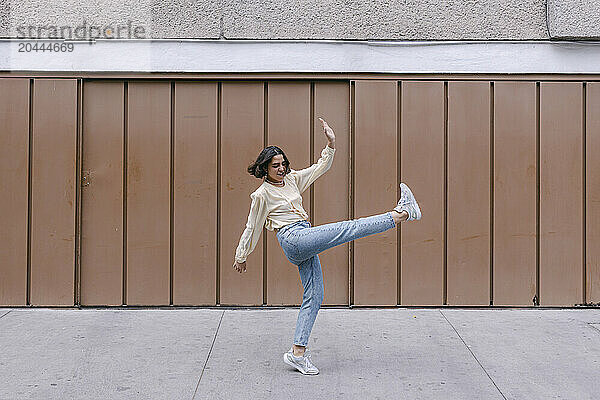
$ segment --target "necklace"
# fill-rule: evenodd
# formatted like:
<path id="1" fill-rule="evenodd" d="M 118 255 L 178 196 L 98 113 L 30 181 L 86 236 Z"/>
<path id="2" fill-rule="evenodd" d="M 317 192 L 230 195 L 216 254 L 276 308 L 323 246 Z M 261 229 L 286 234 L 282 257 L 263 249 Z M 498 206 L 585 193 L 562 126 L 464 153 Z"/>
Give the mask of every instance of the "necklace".
<path id="1" fill-rule="evenodd" d="M 267 178 L 265 178 L 265 181 L 275 186 L 281 187 L 285 186 L 285 181 L 283 181 L 280 183 L 276 183 L 272 182 Z"/>

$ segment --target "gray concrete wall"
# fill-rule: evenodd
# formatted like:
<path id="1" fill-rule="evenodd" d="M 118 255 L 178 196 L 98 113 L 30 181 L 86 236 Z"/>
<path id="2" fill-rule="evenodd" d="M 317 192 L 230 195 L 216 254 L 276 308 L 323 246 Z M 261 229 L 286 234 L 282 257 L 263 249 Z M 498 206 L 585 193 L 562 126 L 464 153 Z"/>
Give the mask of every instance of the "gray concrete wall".
<path id="1" fill-rule="evenodd" d="M 600 39 L 600 1 L 596 0 L 548 0 L 548 28 L 552 38 L 561 39 Z"/>
<path id="2" fill-rule="evenodd" d="M 132 23 L 143 28 L 147 38 L 263 39 L 334 39 L 353 40 L 376 39 L 421 40 L 512 40 L 547 39 L 545 0 L 507 0 L 499 2 L 495 0 L 383 0 L 375 1 L 353 0 L 250 0 L 241 2 L 236 0 L 174 0 L 166 2 L 155 0 L 109 0 L 97 1 L 63 0 L 59 1 L 41 0 L 0 0 L 0 37 L 19 37 L 17 26 L 42 27 L 52 25 L 58 26 L 69 25 L 73 27 L 81 26 L 83 22 L 101 27 Z M 47 29 L 41 29 L 42 37 L 52 37 Z"/>
<path id="3" fill-rule="evenodd" d="M 259 38 L 356 39 L 448 40 L 481 39 L 546 39 L 544 0 L 507 0 L 499 2 L 492 0 L 451 0 L 447 1 L 431 0 L 386 0 L 382 1 L 346 0 L 319 0 L 297 1 L 278 0 L 265 7 L 263 0 L 250 0 L 245 2 L 227 1 L 224 10 L 224 36 L 228 38 Z"/>
<path id="4" fill-rule="evenodd" d="M 375 1 L 355 0 L 249 0 L 241 2 L 237 0 L 172 0 L 168 1 L 150 0 L 104 0 L 98 1 L 84 0 L 0 0 L 0 38 L 19 38 L 18 27 L 25 27 L 26 37 L 54 37 L 49 26 L 69 26 L 73 28 L 94 25 L 100 28 L 109 27 L 114 38 L 117 25 L 140 28 L 144 33 L 137 37 L 152 38 L 242 39 L 330 39 L 353 40 L 379 39 L 388 40 L 543 40 L 553 38 L 596 38 L 600 36 L 600 3 L 596 0 L 548 0 L 548 13 L 545 0 L 379 0 Z M 33 34 L 27 30 L 28 25 L 34 27 Z M 121 38 L 128 33 L 123 29 Z"/>

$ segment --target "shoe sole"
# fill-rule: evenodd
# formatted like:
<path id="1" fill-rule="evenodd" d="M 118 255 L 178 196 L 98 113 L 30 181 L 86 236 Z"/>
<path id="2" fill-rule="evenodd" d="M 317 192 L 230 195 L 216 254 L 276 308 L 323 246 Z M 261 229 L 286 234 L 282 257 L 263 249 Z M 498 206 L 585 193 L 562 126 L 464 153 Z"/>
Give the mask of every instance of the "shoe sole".
<path id="1" fill-rule="evenodd" d="M 319 373 L 317 372 L 312 373 L 310 372 L 306 372 L 299 367 L 288 358 L 288 353 L 284 353 L 284 357 L 283 355 L 284 361 L 285 363 L 293 367 L 305 375 L 316 375 Z"/>
<path id="2" fill-rule="evenodd" d="M 402 191 L 403 186 L 406 191 L 407 192 L 410 199 L 411 204 L 414 205 L 415 209 L 417 213 L 417 218 L 412 219 L 415 220 L 419 220 L 421 217 L 421 212 L 417 202 L 416 201 L 412 192 L 409 187 L 406 184 L 402 183 L 399 185 Z"/>

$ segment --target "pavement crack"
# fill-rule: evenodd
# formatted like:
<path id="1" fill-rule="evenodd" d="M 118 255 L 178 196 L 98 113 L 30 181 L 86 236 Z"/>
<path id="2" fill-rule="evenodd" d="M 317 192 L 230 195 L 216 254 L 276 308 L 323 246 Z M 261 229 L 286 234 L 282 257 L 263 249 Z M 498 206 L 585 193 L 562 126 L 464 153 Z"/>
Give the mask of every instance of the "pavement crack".
<path id="1" fill-rule="evenodd" d="M 2 315 L 1 314 L 0 318 L 2 318 L 7 315 L 14 310 L 10 310 L 8 311 Z"/>
<path id="2" fill-rule="evenodd" d="M 504 399 L 506 400 L 506 397 L 499 388 L 495 382 L 489 374 L 475 355 L 471 349 L 466 343 L 462 337 L 458 332 L 451 322 L 450 322 L 444 314 L 441 309 L 439 311 L 440 313 L 452 328 L 463 343 L 468 350 L 479 365 Z"/>
<path id="3" fill-rule="evenodd" d="M 196 396 L 199 386 L 201 380 L 207 364 L 213 349 L 216 339 L 218 333 L 224 316 L 225 310 L 221 313 L 221 317 L 213 338 L 213 340 L 206 359 L 196 386 L 192 399 L 193 400 Z"/>
<path id="4" fill-rule="evenodd" d="M 599 333 L 600 333 L 600 327 L 594 325 L 600 325 L 600 323 L 594 323 L 586 322 L 586 324 Z"/>

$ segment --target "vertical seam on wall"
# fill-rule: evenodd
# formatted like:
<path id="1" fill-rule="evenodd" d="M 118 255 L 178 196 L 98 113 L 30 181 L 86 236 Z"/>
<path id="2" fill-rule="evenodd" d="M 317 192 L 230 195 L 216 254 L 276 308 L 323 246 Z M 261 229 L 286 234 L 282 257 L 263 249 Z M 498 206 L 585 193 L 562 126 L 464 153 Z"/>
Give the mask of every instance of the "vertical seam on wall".
<path id="1" fill-rule="evenodd" d="M 221 146 L 222 124 L 222 82 L 217 82 L 217 106 L 216 127 L 217 161 L 217 179 L 216 186 L 217 190 L 216 211 L 216 254 L 215 267 L 216 271 L 215 288 L 215 304 L 220 306 L 220 259 L 221 237 L 221 172 Z"/>
<path id="2" fill-rule="evenodd" d="M 350 146 L 349 157 L 350 165 L 349 182 L 350 186 L 349 195 L 349 205 L 350 219 L 354 219 L 355 212 L 354 207 L 354 194 L 355 188 L 354 183 L 355 165 L 355 81 L 350 81 L 350 105 L 349 103 L 350 110 Z M 351 241 L 349 248 L 349 307 L 353 307 L 354 302 L 354 241 Z"/>
<path id="3" fill-rule="evenodd" d="M 123 226 L 122 231 L 123 235 L 122 239 L 123 243 L 123 275 L 122 279 L 123 283 L 122 292 L 122 304 L 127 305 L 127 193 L 128 153 L 128 85 L 129 81 L 124 81 L 123 102 L 124 105 L 123 132 L 123 186 L 122 190 L 123 196 L 123 220 L 122 222 Z"/>
<path id="4" fill-rule="evenodd" d="M 309 98 L 310 96 L 309 105 L 310 109 L 309 114 L 310 118 L 309 129 L 310 134 L 309 141 L 309 165 L 312 165 L 314 162 L 314 154 L 315 139 L 314 137 L 315 131 L 314 127 L 315 109 L 314 81 L 310 81 L 310 91 Z M 314 226 L 315 222 L 314 216 L 315 212 L 314 195 L 315 195 L 314 190 L 315 185 L 314 184 L 310 186 L 309 198 L 310 200 L 310 211 L 309 220 L 312 226 Z"/>
<path id="5" fill-rule="evenodd" d="M 402 81 L 397 81 L 397 130 L 396 134 L 397 146 L 397 174 L 398 180 L 402 181 L 401 168 L 402 131 L 401 128 L 402 102 Z M 397 305 L 401 305 L 401 284 L 402 286 L 401 278 L 402 264 L 401 266 L 402 244 L 402 225 L 399 223 L 396 229 L 397 237 Z M 396 188 L 397 194 L 396 198 L 400 198 L 400 190 L 397 180 L 396 183 Z"/>
<path id="6" fill-rule="evenodd" d="M 541 168 L 540 145 L 540 120 L 541 116 L 540 109 L 540 82 L 536 82 L 536 291 L 533 304 L 535 306 L 540 304 L 540 196 L 541 174 L 540 172 Z"/>
<path id="7" fill-rule="evenodd" d="M 587 178 L 586 170 L 587 166 L 587 159 L 586 155 L 587 149 L 587 142 L 586 144 L 587 136 L 587 82 L 583 82 L 583 91 L 582 95 L 583 99 L 582 112 L 582 177 L 582 209 L 583 213 L 582 234 L 582 255 L 583 259 L 582 284 L 582 299 L 583 304 L 587 303 L 586 278 L 587 271 L 586 264 L 586 244 L 587 212 L 586 214 L 587 198 L 586 184 Z"/>
<path id="8" fill-rule="evenodd" d="M 218 5 L 220 10 L 219 21 L 219 39 L 225 39 L 224 32 L 224 13 L 221 0 L 220 2 L 219 0 Z"/>
<path id="9" fill-rule="evenodd" d="M 263 305 L 267 304 L 268 296 L 267 289 L 268 291 L 267 278 L 268 280 L 267 272 L 268 274 L 267 268 L 268 254 L 267 231 L 265 227 L 260 227 L 263 231 L 262 237 L 263 247 L 262 259 L 263 263 Z M 268 80 L 263 83 L 264 96 L 263 94 L 263 113 L 264 111 L 263 120 L 263 148 L 267 146 L 268 142 L 268 119 L 269 115 L 268 110 Z"/>
<path id="10" fill-rule="evenodd" d="M 83 134 L 83 119 L 82 115 L 83 93 L 83 89 L 82 78 L 77 79 L 77 113 L 76 154 L 75 200 L 75 260 L 74 283 L 74 305 L 78 307 L 81 303 L 81 215 L 81 191 L 82 193 L 81 180 L 82 160 L 83 154 L 82 150 Z"/>
<path id="11" fill-rule="evenodd" d="M 27 200 L 28 198 L 27 215 L 27 243 L 26 247 L 27 251 L 27 268 L 26 291 L 26 305 L 31 305 L 31 228 L 31 208 L 32 178 L 33 152 L 33 108 L 34 86 L 34 79 L 29 79 L 29 116 L 28 145 L 28 193 Z"/>
<path id="12" fill-rule="evenodd" d="M 173 305 L 173 296 L 174 281 L 173 277 L 174 271 L 174 263 L 173 265 L 174 256 L 173 252 L 174 246 L 174 151 L 175 141 L 174 143 L 175 113 L 175 81 L 171 81 L 170 90 L 170 197 L 170 205 L 169 230 L 170 230 L 169 241 L 169 305 Z"/>
<path id="13" fill-rule="evenodd" d="M 443 232 L 443 287 L 442 285 L 443 293 L 443 305 L 447 305 L 447 269 L 448 247 L 447 241 L 448 235 L 448 159 L 448 82 L 444 80 L 444 184 L 443 192 L 444 194 L 444 209 Z"/>
<path id="14" fill-rule="evenodd" d="M 544 9 L 545 15 L 544 14 L 545 19 L 545 24 L 548 35 L 548 39 L 551 40 L 552 40 L 552 34 L 550 30 L 550 26 L 549 21 L 550 16 L 548 0 L 546 0 L 545 3 L 545 7 Z"/>
<path id="15" fill-rule="evenodd" d="M 494 200 L 495 191 L 494 178 L 494 170 L 495 166 L 494 155 L 495 125 L 495 117 L 494 113 L 495 99 L 494 101 L 495 91 L 494 83 L 492 80 L 489 87 L 490 89 L 489 99 L 490 107 L 490 228 L 490 240 L 489 244 L 490 252 L 490 293 L 489 306 L 493 305 L 494 299 L 494 209 L 495 205 Z"/>

